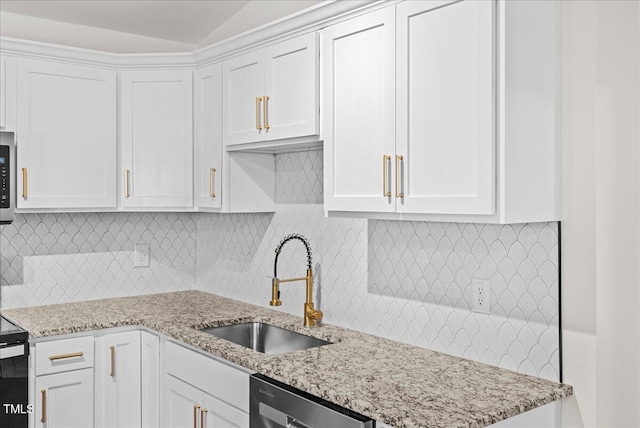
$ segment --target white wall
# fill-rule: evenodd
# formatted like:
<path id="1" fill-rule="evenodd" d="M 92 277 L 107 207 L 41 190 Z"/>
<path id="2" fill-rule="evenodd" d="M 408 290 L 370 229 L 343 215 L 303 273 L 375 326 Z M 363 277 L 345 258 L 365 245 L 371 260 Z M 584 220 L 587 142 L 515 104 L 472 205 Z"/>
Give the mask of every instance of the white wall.
<path id="1" fill-rule="evenodd" d="M 562 256 L 564 381 L 574 386 L 575 395 L 563 405 L 563 426 L 640 427 L 640 272 L 638 268 L 640 257 L 640 107 L 640 3 L 635 1 L 609 1 L 587 2 L 562 2 L 563 108 L 562 145 Z"/>

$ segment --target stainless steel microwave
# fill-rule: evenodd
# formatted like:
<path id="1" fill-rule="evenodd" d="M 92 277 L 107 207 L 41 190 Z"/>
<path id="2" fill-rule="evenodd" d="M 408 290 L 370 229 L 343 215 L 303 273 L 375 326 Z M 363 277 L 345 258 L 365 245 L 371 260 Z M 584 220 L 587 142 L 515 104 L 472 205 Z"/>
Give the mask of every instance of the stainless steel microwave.
<path id="1" fill-rule="evenodd" d="M 16 173 L 15 140 L 15 136 L 13 132 L 0 132 L 0 225 L 5 224 L 9 224 L 13 221 L 14 217 L 16 201 L 16 186 L 15 182 L 16 178 Z"/>

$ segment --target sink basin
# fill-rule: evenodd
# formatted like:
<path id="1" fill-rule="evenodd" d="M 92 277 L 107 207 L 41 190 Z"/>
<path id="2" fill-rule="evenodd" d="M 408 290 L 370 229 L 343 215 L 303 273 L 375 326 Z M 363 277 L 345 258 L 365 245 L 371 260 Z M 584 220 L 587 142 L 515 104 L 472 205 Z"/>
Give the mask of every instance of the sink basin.
<path id="1" fill-rule="evenodd" d="M 225 326 L 209 328 L 200 330 L 206 333 L 235 343 L 262 353 L 271 354 L 277 354 L 316 347 L 331 343 L 320 339 L 319 339 L 260 322 L 250 322 Z"/>

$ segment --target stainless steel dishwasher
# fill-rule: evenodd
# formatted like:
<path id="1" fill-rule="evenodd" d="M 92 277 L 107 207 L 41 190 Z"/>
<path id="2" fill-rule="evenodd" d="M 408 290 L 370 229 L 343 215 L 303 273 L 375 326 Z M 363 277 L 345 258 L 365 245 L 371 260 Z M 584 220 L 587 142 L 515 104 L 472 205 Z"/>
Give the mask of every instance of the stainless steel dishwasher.
<path id="1" fill-rule="evenodd" d="M 255 374 L 250 377 L 250 428 L 375 428 L 375 421 L 367 417 L 361 415 L 259 374 Z"/>

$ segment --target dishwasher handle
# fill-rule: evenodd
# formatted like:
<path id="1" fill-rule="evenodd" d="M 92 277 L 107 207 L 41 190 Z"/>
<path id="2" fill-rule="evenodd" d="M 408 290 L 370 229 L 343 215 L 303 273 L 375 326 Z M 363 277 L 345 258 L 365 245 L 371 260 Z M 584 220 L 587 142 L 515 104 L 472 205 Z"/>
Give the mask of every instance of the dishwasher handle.
<path id="1" fill-rule="evenodd" d="M 259 405 L 259 415 L 283 427 L 290 428 L 313 428 L 306 425 L 292 417 L 266 404 L 261 402 Z"/>

